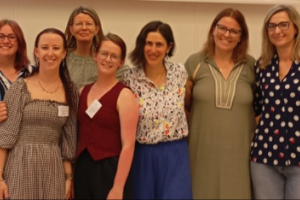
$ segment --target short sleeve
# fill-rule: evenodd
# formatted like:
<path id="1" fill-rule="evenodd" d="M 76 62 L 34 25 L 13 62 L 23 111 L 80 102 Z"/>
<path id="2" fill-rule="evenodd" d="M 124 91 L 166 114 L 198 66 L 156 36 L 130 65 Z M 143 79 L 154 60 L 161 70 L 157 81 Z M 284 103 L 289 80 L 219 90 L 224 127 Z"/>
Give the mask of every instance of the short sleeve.
<path id="1" fill-rule="evenodd" d="M 196 52 L 198 53 L 195 53 L 189 56 L 184 65 L 188 75 L 189 80 L 190 79 L 192 79 L 193 74 L 196 68 L 199 63 L 203 58 L 203 54 L 202 56 L 200 52 Z"/>
<path id="2" fill-rule="evenodd" d="M 255 115 L 258 116 L 261 114 L 262 110 L 262 93 L 261 88 L 260 77 L 261 69 L 260 69 L 258 64 L 255 64 L 255 81 L 254 98 L 254 107 Z"/>
<path id="3" fill-rule="evenodd" d="M 30 99 L 29 92 L 28 94 L 26 84 L 22 78 L 20 78 L 15 82 L 11 85 L 4 98 L 4 103 L 6 104 L 8 113 L 8 117 L 5 121 L 0 124 L 0 147 L 5 149 L 9 149 L 13 148 L 18 138 L 20 130 L 20 127 L 22 119 L 24 107 L 26 104 Z"/>
<path id="4" fill-rule="evenodd" d="M 132 88 L 133 76 L 133 69 L 127 69 L 122 75 L 121 82 L 130 88 Z"/>
<path id="5" fill-rule="evenodd" d="M 72 161 L 75 159 L 77 142 L 77 115 L 79 100 L 79 95 L 76 89 L 76 88 L 73 89 L 74 93 L 74 97 L 75 105 L 76 105 L 73 112 L 71 110 L 69 116 L 64 127 L 63 126 L 63 131 L 61 137 L 61 147 L 62 159 L 64 160 L 68 160 Z"/>

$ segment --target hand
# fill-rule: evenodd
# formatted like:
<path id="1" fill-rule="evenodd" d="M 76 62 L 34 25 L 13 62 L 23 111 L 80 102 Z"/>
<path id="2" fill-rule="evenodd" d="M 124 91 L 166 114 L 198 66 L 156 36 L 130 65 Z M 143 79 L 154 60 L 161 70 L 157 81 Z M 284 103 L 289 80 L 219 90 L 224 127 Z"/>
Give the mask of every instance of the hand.
<path id="1" fill-rule="evenodd" d="M 8 189 L 8 188 L 5 182 L 4 181 L 0 181 L 0 199 L 5 199 L 9 198 Z"/>
<path id="2" fill-rule="evenodd" d="M 3 101 L 0 101 L 0 123 L 6 119 L 7 119 L 7 110 L 6 106 Z"/>
<path id="3" fill-rule="evenodd" d="M 72 180 L 68 179 L 66 179 L 66 190 L 65 199 L 68 199 L 66 200 L 70 199 L 71 195 L 72 185 Z"/>
<path id="4" fill-rule="evenodd" d="M 112 199 L 123 199 L 123 189 L 112 188 L 109 193 L 107 197 L 107 200 Z"/>

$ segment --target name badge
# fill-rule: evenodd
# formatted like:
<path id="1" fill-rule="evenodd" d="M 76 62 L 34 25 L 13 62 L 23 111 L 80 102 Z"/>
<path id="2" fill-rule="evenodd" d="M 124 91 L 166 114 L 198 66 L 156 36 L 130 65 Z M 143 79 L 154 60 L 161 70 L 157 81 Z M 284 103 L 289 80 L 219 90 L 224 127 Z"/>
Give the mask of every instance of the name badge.
<path id="1" fill-rule="evenodd" d="M 69 106 L 58 106 L 58 116 L 61 117 L 68 117 L 69 115 Z"/>
<path id="2" fill-rule="evenodd" d="M 87 110 L 85 111 L 90 118 L 92 119 L 94 116 L 99 110 L 102 106 L 102 105 L 97 99 L 93 101 L 93 102 Z"/>

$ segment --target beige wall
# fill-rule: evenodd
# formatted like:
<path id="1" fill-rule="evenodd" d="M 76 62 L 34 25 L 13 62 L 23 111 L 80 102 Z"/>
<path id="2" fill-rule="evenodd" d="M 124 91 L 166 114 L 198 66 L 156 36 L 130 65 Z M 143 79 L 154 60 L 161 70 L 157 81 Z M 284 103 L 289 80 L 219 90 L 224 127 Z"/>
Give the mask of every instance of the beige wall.
<path id="1" fill-rule="evenodd" d="M 148 22 L 152 20 L 161 20 L 168 23 L 172 26 L 177 46 L 176 52 L 172 60 L 176 62 L 184 62 L 189 55 L 199 50 L 203 44 L 207 36 L 208 28 L 216 14 L 221 10 L 227 7 L 233 7 L 242 11 L 245 16 L 250 32 L 250 52 L 256 59 L 260 53 L 261 34 L 262 22 L 267 11 L 272 6 L 269 4 L 236 4 L 208 3 L 190 2 L 186 1 L 178 2 L 137 1 L 129 0 L 46 0 L 0 0 L 0 19 L 5 18 L 15 19 L 21 26 L 24 32 L 28 46 L 28 54 L 32 60 L 33 45 L 35 37 L 42 29 L 50 27 L 55 27 L 64 31 L 69 15 L 75 7 L 81 5 L 93 7 L 98 13 L 102 22 L 102 24 L 105 34 L 109 31 L 119 35 L 127 42 L 128 52 L 133 49 L 136 37 L 142 27 Z M 300 11 L 300 5 L 295 3 L 295 7 Z M 126 63 L 130 64 L 129 59 Z"/>

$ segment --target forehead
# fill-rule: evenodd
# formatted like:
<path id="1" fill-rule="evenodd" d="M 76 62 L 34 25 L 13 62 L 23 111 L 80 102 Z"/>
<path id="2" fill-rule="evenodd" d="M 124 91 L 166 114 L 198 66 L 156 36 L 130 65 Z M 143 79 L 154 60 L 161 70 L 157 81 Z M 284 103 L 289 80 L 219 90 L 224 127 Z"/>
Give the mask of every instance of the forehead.
<path id="1" fill-rule="evenodd" d="M 103 41 L 100 47 L 100 50 L 110 51 L 111 52 L 119 54 L 121 52 L 121 48 L 118 46 L 120 45 L 118 45 L 113 42 L 109 40 L 105 40 L 107 41 Z"/>
<path id="2" fill-rule="evenodd" d="M 146 41 L 151 41 L 155 42 L 153 41 L 160 42 L 165 42 L 166 44 L 166 40 L 160 32 L 156 31 L 157 32 L 150 32 L 147 34 Z"/>
<path id="3" fill-rule="evenodd" d="M 7 24 L 5 25 L 0 28 L 0 33 L 9 34 L 14 34 L 14 32 L 11 26 Z"/>
<path id="4" fill-rule="evenodd" d="M 63 40 L 61 36 L 57 34 L 53 33 L 45 33 L 41 35 L 39 41 L 39 45 L 45 45 L 45 44 L 49 45 L 56 44 L 54 45 L 59 45 L 63 46 Z"/>
<path id="5" fill-rule="evenodd" d="M 223 25 L 230 29 L 241 29 L 241 27 L 237 21 L 234 18 L 227 16 L 223 17 L 218 21 L 218 25 L 219 24 Z"/>
<path id="6" fill-rule="evenodd" d="M 283 11 L 279 11 L 281 12 L 276 13 L 273 15 L 272 16 L 269 21 L 271 23 L 278 23 L 282 21 L 290 21 L 290 18 L 287 12 Z"/>
<path id="7" fill-rule="evenodd" d="M 74 18 L 74 22 L 77 21 L 87 21 L 94 22 L 94 19 L 88 14 L 82 13 L 77 14 Z"/>

